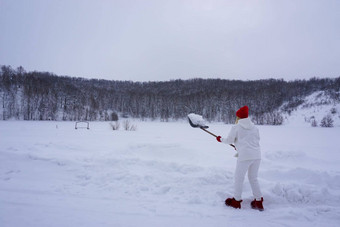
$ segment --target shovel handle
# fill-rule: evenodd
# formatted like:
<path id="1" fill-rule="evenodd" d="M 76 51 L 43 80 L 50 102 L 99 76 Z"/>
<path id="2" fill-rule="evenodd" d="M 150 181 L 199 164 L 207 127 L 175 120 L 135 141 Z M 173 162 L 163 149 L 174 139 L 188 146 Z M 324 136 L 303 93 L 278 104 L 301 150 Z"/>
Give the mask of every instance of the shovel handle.
<path id="1" fill-rule="evenodd" d="M 202 127 L 200 127 L 201 129 L 215 137 L 219 137 L 218 136 L 214 134 Z M 232 146 L 236 151 L 236 149 L 235 145 L 231 144 L 228 145 Z"/>
<path id="2" fill-rule="evenodd" d="M 201 129 L 215 137 L 216 137 L 218 136 L 214 134 L 202 127 L 200 127 Z"/>
<path id="3" fill-rule="evenodd" d="M 231 144 L 228 145 L 232 146 L 235 150 L 237 150 L 235 145 Z"/>

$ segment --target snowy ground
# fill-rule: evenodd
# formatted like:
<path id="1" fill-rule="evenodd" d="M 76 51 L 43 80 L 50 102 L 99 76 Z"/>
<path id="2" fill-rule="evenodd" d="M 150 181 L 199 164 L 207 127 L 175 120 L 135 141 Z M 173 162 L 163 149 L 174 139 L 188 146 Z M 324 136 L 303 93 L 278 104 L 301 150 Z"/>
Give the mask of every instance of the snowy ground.
<path id="1" fill-rule="evenodd" d="M 0 121 L 0 222 L 2 227 L 23 226 L 43 227 L 48 226 L 168 226 L 310 226 L 340 226 L 340 128 L 313 128 L 309 126 L 260 126 L 261 139 L 263 158 L 260 170 L 260 183 L 264 196 L 265 212 L 260 212 L 250 209 L 250 202 L 253 198 L 247 178 L 244 185 L 242 209 L 238 210 L 224 206 L 224 199 L 232 195 L 233 175 L 236 159 L 232 148 L 215 141 L 215 138 L 199 129 L 191 128 L 187 122 L 135 122 L 137 131 L 112 130 L 108 122 L 90 122 L 90 130 L 82 129 L 74 130 L 74 122 L 46 122 Z M 220 123 L 210 124 L 210 130 L 217 134 L 226 135 L 231 126 Z"/>

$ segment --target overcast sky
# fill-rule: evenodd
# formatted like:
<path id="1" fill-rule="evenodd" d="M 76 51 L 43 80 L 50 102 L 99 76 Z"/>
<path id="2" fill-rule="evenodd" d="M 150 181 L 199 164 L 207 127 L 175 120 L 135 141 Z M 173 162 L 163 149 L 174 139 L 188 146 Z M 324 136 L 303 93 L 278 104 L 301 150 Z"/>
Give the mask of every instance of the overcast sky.
<path id="1" fill-rule="evenodd" d="M 340 77 L 340 0 L 274 0 L 262 1 L 250 0 L 246 1 L 238 0 L 0 0 L 0 65 L 10 65 L 15 68 L 21 65 L 28 71 L 48 71 L 60 75 L 118 80 L 151 81 L 197 78 L 216 78 L 248 80 L 270 78 L 298 79 L 314 77 Z"/>

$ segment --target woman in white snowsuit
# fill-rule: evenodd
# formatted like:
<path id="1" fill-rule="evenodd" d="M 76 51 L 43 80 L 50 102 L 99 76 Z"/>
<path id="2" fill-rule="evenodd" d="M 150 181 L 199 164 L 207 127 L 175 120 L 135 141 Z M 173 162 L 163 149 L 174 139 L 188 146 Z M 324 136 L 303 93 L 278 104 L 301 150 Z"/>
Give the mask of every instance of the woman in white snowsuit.
<path id="1" fill-rule="evenodd" d="M 251 187 L 253 193 L 254 199 L 251 203 L 251 207 L 258 210 L 263 211 L 263 199 L 262 195 L 257 178 L 261 159 L 261 154 L 259 142 L 260 138 L 258 128 L 252 123 L 248 117 L 248 112 L 249 110 L 247 106 L 243 106 L 245 107 L 240 108 L 236 113 L 237 118 L 236 123 L 232 128 L 227 138 L 222 138 L 219 135 L 217 138 L 218 141 L 228 144 L 232 144 L 236 147 L 238 156 L 236 168 L 234 178 L 234 197 L 226 199 L 225 204 L 232 207 L 237 208 L 241 208 L 242 197 L 241 199 L 243 184 L 246 172 L 248 171 L 248 177 Z"/>

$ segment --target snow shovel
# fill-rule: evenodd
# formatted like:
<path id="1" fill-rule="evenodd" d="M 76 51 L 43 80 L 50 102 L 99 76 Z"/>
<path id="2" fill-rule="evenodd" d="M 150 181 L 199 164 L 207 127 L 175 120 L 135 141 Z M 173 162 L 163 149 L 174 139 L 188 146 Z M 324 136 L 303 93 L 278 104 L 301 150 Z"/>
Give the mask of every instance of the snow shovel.
<path id="1" fill-rule="evenodd" d="M 207 130 L 206 129 L 210 127 L 206 125 L 205 126 L 202 116 L 195 114 L 192 113 L 188 115 L 189 124 L 193 127 L 195 128 L 199 128 L 206 132 L 215 137 L 217 137 L 218 136 L 214 134 Z"/>
<path id="2" fill-rule="evenodd" d="M 206 129 L 209 128 L 209 126 L 205 125 L 205 121 L 203 120 L 202 116 L 192 113 L 188 115 L 189 124 L 193 127 L 195 128 L 199 128 L 206 132 L 215 137 L 219 137 Z M 232 146 L 236 151 L 236 147 L 232 144 L 229 145 Z"/>

